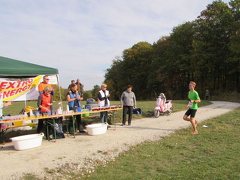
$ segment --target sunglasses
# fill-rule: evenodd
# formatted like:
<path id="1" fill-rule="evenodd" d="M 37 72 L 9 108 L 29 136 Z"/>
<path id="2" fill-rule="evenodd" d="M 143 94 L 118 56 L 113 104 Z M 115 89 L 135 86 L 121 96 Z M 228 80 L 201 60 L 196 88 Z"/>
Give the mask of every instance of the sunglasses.
<path id="1" fill-rule="evenodd" d="M 189 87 L 195 86 L 193 85 L 189 85 Z"/>

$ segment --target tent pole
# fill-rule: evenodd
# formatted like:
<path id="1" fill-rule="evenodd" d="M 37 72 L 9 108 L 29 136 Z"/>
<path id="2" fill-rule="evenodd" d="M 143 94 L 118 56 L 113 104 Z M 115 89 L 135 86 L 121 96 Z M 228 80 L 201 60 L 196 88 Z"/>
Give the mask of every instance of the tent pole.
<path id="1" fill-rule="evenodd" d="M 27 104 L 26 101 L 27 101 L 26 98 L 26 94 L 25 96 L 25 109 L 27 105 Z"/>
<path id="2" fill-rule="evenodd" d="M 60 75 L 56 74 L 58 84 L 59 92 L 59 96 L 61 103 L 61 108 L 63 112 L 63 106 L 61 94 L 60 83 L 59 76 Z"/>
<path id="3" fill-rule="evenodd" d="M 26 109 L 27 103 L 27 99 L 26 101 L 27 97 L 26 99 L 28 91 L 25 95 L 25 101 L 24 99 L 25 107 Z M 20 81 L 23 81 L 23 78 L 20 78 Z"/>

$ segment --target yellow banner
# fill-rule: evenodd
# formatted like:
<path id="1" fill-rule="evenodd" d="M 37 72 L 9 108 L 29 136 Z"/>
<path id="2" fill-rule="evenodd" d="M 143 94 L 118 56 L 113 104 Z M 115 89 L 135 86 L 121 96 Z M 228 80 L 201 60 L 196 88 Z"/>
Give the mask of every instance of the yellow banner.
<path id="1" fill-rule="evenodd" d="M 24 81 L 0 81 L 0 89 L 2 89 L 1 95 L 1 99 L 4 101 L 14 101 L 29 100 L 36 99 L 38 96 L 38 92 L 37 87 L 40 82 L 42 75 L 41 75 L 34 78 L 30 78 Z M 30 98 L 26 97 L 29 96 Z"/>

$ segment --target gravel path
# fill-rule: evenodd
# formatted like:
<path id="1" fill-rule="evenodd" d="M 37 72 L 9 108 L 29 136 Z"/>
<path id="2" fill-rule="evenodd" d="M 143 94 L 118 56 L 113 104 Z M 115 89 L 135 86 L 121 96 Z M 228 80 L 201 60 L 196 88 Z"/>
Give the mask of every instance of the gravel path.
<path id="1" fill-rule="evenodd" d="M 181 128 L 185 128 L 191 125 L 190 123 L 182 120 L 185 110 L 180 112 L 173 113 L 169 116 L 161 116 L 158 118 L 146 118 L 132 121 L 132 126 L 121 126 L 118 123 L 115 130 L 113 125 L 105 134 L 94 136 L 90 136 L 86 134 L 77 134 L 76 138 L 68 137 L 64 139 L 60 139 L 55 142 L 43 140 L 42 146 L 37 148 L 23 151 L 18 151 L 14 150 L 12 143 L 8 143 L 4 148 L 0 149 L 0 164 L 1 170 L 0 179 L 2 180 L 17 179 L 24 174 L 29 173 L 36 174 L 42 178 L 45 174 L 45 168 L 50 169 L 63 166 L 67 163 L 69 167 L 78 170 L 85 168 L 89 171 L 94 171 L 93 167 L 96 160 L 104 164 L 118 156 L 122 152 L 126 150 L 131 146 L 138 144 L 147 140 L 151 140 L 152 141 L 157 140 L 164 136 L 168 135 Z M 219 115 L 223 114 L 240 107 L 239 103 L 216 101 L 211 105 L 199 108 L 196 117 L 196 119 L 200 122 Z M 61 168 L 65 170 L 69 168 Z M 54 174 L 56 176 L 61 174 Z"/>

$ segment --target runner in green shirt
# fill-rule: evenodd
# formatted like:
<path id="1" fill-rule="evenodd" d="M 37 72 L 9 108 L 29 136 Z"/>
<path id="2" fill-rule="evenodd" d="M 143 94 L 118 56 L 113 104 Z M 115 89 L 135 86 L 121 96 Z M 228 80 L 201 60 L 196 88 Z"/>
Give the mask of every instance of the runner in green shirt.
<path id="1" fill-rule="evenodd" d="M 191 134 L 198 134 L 197 128 L 196 127 L 198 122 L 195 120 L 194 119 L 194 118 L 196 114 L 196 112 L 198 108 L 198 103 L 202 101 L 201 100 L 199 96 L 197 91 L 195 91 L 195 89 L 196 83 L 192 81 L 189 84 L 189 90 L 190 90 L 188 94 L 189 102 L 187 106 L 188 110 L 186 112 L 183 117 L 184 120 L 189 121 L 190 121 L 194 130 L 194 131 L 191 132 Z M 189 117 L 190 115 L 190 119 Z"/>

